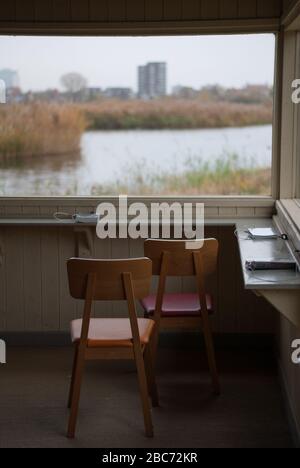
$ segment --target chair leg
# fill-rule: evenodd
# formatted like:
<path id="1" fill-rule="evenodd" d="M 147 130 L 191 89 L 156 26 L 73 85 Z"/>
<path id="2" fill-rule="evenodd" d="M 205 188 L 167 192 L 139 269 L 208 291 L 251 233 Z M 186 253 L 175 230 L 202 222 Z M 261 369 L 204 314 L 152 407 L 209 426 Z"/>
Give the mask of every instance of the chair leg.
<path id="1" fill-rule="evenodd" d="M 67 434 L 69 438 L 74 438 L 75 434 L 77 419 L 79 405 L 81 386 L 85 360 L 84 353 L 85 350 L 79 348 L 75 367 L 73 389 L 72 394 L 71 409 L 70 414 Z"/>
<path id="2" fill-rule="evenodd" d="M 157 390 L 156 381 L 153 363 L 151 344 L 151 341 L 146 347 L 144 353 L 144 358 L 147 378 L 148 384 L 148 388 L 151 396 L 152 402 L 152 406 L 154 407 L 158 407 L 159 405 L 159 399 Z"/>
<path id="3" fill-rule="evenodd" d="M 151 412 L 150 404 L 149 400 L 147 380 L 146 375 L 143 357 L 141 349 L 134 349 L 135 359 L 138 377 L 140 393 L 142 404 L 146 436 L 149 437 L 153 437 L 153 428 Z"/>
<path id="4" fill-rule="evenodd" d="M 75 372 L 78 354 L 78 346 L 79 345 L 75 344 L 74 349 L 74 356 L 73 361 L 72 374 L 70 386 L 68 402 L 68 408 L 71 408 L 72 398 L 73 398 L 74 382 Z"/>
<path id="5" fill-rule="evenodd" d="M 220 384 L 219 379 L 216 362 L 214 346 L 210 323 L 207 312 L 202 312 L 202 323 L 205 342 L 208 360 L 212 381 L 214 393 L 217 395 L 220 395 Z"/>

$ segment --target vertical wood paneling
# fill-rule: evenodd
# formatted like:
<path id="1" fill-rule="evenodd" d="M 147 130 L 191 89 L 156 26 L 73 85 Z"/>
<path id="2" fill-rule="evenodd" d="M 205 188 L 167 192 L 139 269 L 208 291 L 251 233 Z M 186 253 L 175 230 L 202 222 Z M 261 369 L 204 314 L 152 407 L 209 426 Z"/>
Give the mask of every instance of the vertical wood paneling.
<path id="1" fill-rule="evenodd" d="M 280 15 L 281 11 L 281 1 L 279 0 L 257 0 L 257 16 L 260 17 L 277 17 Z"/>
<path id="2" fill-rule="evenodd" d="M 109 0 L 108 4 L 108 8 L 109 20 L 113 22 L 121 22 L 126 20 L 126 0 Z"/>
<path id="3" fill-rule="evenodd" d="M 71 0 L 71 17 L 73 21 L 88 21 L 89 19 L 89 9 L 90 5 L 89 4 L 89 0 L 84 1 L 80 0 Z"/>
<path id="4" fill-rule="evenodd" d="M 220 17 L 223 19 L 234 19 L 238 17 L 238 0 L 220 0 Z"/>
<path id="5" fill-rule="evenodd" d="M 41 266 L 42 288 L 42 322 L 43 330 L 48 331 L 60 330 L 60 288 L 59 265 L 59 257 L 58 253 L 59 240 L 58 231 L 56 228 L 52 229 L 43 228 L 41 231 Z"/>
<path id="6" fill-rule="evenodd" d="M 183 0 L 182 5 L 182 19 L 185 20 L 196 20 L 200 18 L 201 5 L 201 0 Z"/>
<path id="7" fill-rule="evenodd" d="M 219 2 L 219 0 L 201 0 L 201 15 L 202 19 L 218 19 L 220 15 Z"/>
<path id="8" fill-rule="evenodd" d="M 70 1 L 72 0 L 53 0 L 53 14 L 54 20 L 59 21 L 67 21 L 71 20 L 71 6 Z"/>
<path id="9" fill-rule="evenodd" d="M 164 20 L 170 20 L 168 21 L 176 20 L 180 20 L 182 17 L 182 0 L 164 0 L 163 6 L 164 10 L 163 15 L 164 13 Z"/>
<path id="10" fill-rule="evenodd" d="M 237 314 L 236 291 L 237 285 L 236 281 L 238 264 L 240 261 L 238 257 L 238 250 L 237 241 L 234 235 L 233 229 L 230 227 L 220 227 L 221 234 L 219 237 L 219 249 L 218 278 L 219 318 L 219 324 L 220 330 L 225 333 L 234 333 L 237 327 Z"/>
<path id="11" fill-rule="evenodd" d="M 145 16 L 147 21 L 159 21 L 163 19 L 164 6 L 163 5 L 163 0 L 145 0 Z"/>
<path id="12" fill-rule="evenodd" d="M 25 325 L 25 329 L 30 331 L 41 330 L 42 328 L 42 313 L 41 315 L 42 305 L 41 266 L 41 245 L 40 230 L 35 228 L 24 228 L 24 303 Z"/>
<path id="13" fill-rule="evenodd" d="M 108 4 L 109 0 L 101 0 L 103 1 L 95 0 L 90 0 L 90 20 L 93 21 L 107 21 L 108 19 Z"/>
<path id="14" fill-rule="evenodd" d="M 6 325 L 6 282 L 6 263 L 5 250 L 6 252 L 5 239 L 6 229 L 3 227 L 0 231 L 0 329 L 5 331 Z"/>
<path id="15" fill-rule="evenodd" d="M 73 257 L 75 253 L 74 250 L 75 243 L 74 232 L 68 229 L 60 228 L 59 233 L 59 279 L 60 315 L 60 330 L 68 330 L 70 322 L 77 317 L 77 309 L 78 301 L 70 297 L 69 289 L 67 272 L 66 263 L 69 258 Z"/>
<path id="16" fill-rule="evenodd" d="M 46 0 L 40 1 L 36 0 L 35 3 L 35 17 L 37 21 L 52 21 L 53 19 L 53 4 L 52 0 Z"/>
<path id="17" fill-rule="evenodd" d="M 218 271 L 217 271 L 207 279 L 205 285 L 208 292 L 213 295 L 214 301 L 214 313 L 210 319 L 212 326 L 214 332 L 220 332 L 220 325 L 219 304 L 220 300 L 219 295 L 219 284 Z M 219 227 L 205 227 L 205 238 L 215 238 L 219 240 L 221 235 Z"/>
<path id="18" fill-rule="evenodd" d="M 6 326 L 7 330 L 21 331 L 25 329 L 24 310 L 24 263 L 23 252 L 24 254 L 23 245 L 23 228 L 16 229 L 12 228 L 6 228 L 6 244 L 5 248 L 6 264 L 6 303 L 7 307 L 6 316 Z"/>
<path id="19" fill-rule="evenodd" d="M 16 20 L 19 21 L 30 21 L 34 20 L 35 16 L 35 4 L 34 0 L 16 0 Z M 1 10 L 1 5 L 0 8 Z"/>
<path id="20" fill-rule="evenodd" d="M 248 2 L 244 0 L 238 0 L 238 13 L 240 18 L 255 18 L 257 15 L 257 4 L 256 0 L 252 0 L 251 2 Z"/>
<path id="21" fill-rule="evenodd" d="M 0 21 L 10 21 L 15 20 L 16 13 L 16 9 L 15 0 L 11 0 L 10 2 L 1 2 L 0 13 Z"/>
<path id="22" fill-rule="evenodd" d="M 143 21 L 145 18 L 145 5 L 144 0 L 127 0 L 127 20 L 130 21 Z"/>

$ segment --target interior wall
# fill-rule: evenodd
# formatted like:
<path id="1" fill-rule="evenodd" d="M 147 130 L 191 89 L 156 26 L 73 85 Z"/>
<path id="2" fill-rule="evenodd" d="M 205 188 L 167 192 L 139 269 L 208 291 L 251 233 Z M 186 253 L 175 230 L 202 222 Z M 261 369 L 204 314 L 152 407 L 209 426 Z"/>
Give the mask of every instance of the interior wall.
<path id="1" fill-rule="evenodd" d="M 299 331 L 286 319 L 282 315 L 280 318 L 279 345 L 279 363 L 281 375 L 291 414 L 293 415 L 293 422 L 295 433 L 296 443 L 300 445 L 300 402 L 299 398 L 300 390 L 300 366 L 293 363 L 291 358 L 292 350 L 291 345 L 294 339 L 299 339 L 300 335 Z"/>
<path id="2" fill-rule="evenodd" d="M 82 303 L 74 300 L 69 296 L 66 266 L 66 260 L 76 254 L 76 233 L 72 227 L 0 227 L 0 331 L 19 331 L 52 332 L 68 330 L 70 321 L 82 315 Z M 206 228 L 205 237 L 216 237 L 220 243 L 220 254 L 218 270 L 208 283 L 208 288 L 214 295 L 216 312 L 213 320 L 214 330 L 219 333 L 271 333 L 276 331 L 276 322 L 277 312 L 263 299 L 244 289 L 237 243 L 234 233 L 234 228 L 230 226 Z M 92 235 L 91 256 L 98 258 L 118 258 L 143 256 L 143 240 L 101 240 Z M 114 304 L 97 304 L 95 313 L 109 316 L 126 315 L 126 309 L 122 303 Z M 195 291 L 195 284 L 191 278 L 172 278 L 168 284 L 169 291 Z M 82 250 L 78 252 L 80 256 L 86 255 L 86 251 Z"/>
<path id="3" fill-rule="evenodd" d="M 282 8 L 281 0 L 154 0 L 48 0 L 6 0 L 1 2 L 0 13 L 0 22 L 12 21 L 17 22 L 96 22 L 174 21 L 230 19 L 267 18 L 280 18 Z"/>

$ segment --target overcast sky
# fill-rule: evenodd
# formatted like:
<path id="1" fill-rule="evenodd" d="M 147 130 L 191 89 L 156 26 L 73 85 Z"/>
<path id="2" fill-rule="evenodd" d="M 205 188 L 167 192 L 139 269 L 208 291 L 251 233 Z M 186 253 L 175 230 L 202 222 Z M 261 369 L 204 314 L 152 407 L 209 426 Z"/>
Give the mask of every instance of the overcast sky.
<path id="1" fill-rule="evenodd" d="M 249 83 L 273 83 L 275 35 L 263 35 L 164 37 L 84 38 L 72 37 L 0 37 L 0 68 L 11 68 L 19 71 L 22 90 L 42 90 L 48 88 L 60 88 L 60 77 L 67 72 L 79 72 L 86 77 L 90 86 L 106 87 L 127 86 L 137 89 L 137 66 L 152 61 L 166 61 L 168 65 L 168 90 L 178 84 L 190 86 L 198 88 L 207 84 L 218 84 L 228 87 L 239 87 Z"/>

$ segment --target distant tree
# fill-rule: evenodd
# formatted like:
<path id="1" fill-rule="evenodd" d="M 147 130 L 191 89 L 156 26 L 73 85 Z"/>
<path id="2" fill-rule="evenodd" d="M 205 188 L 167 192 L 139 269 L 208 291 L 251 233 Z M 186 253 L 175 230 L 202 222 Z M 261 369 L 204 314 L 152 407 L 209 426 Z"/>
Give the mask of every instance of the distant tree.
<path id="1" fill-rule="evenodd" d="M 65 90 L 72 95 L 72 96 L 74 100 L 75 95 L 85 88 L 86 88 L 87 84 L 87 81 L 85 77 L 78 73 L 74 72 L 63 75 L 61 78 L 61 83 Z"/>

